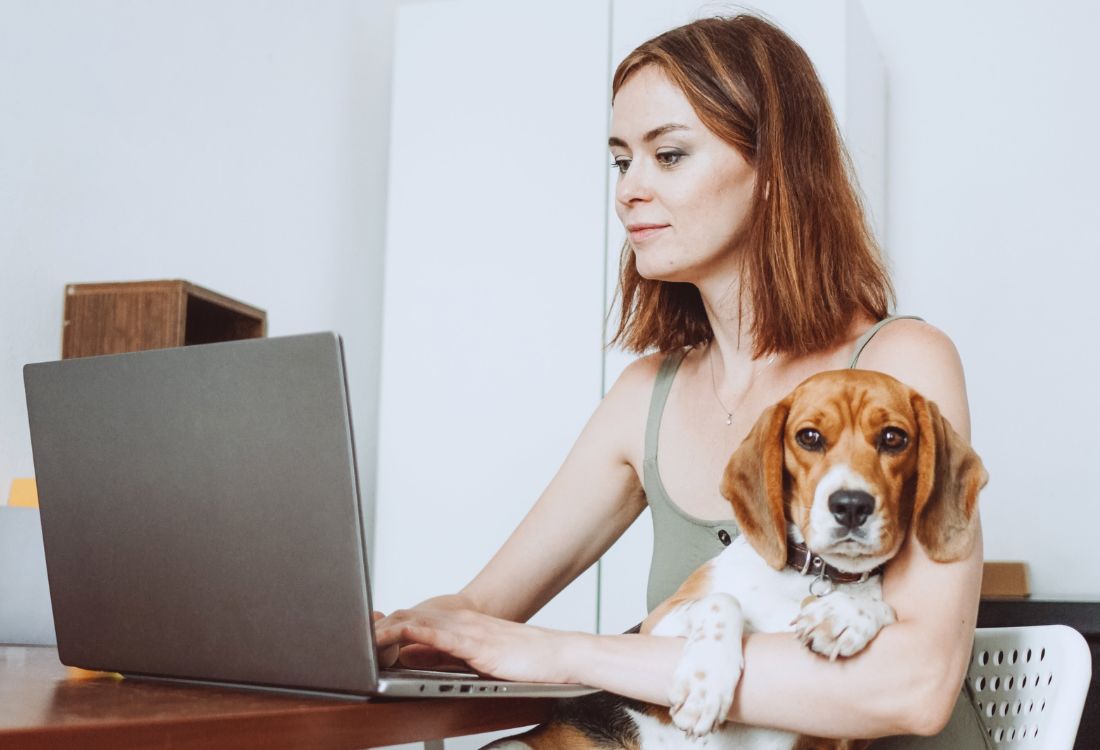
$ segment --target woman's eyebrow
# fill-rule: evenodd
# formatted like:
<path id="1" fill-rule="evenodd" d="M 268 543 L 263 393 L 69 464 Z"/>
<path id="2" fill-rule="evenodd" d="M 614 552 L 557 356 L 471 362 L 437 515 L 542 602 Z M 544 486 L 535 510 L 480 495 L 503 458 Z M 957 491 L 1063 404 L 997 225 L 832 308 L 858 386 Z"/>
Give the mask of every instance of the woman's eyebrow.
<path id="1" fill-rule="evenodd" d="M 690 126 L 676 123 L 669 123 L 650 130 L 643 137 L 643 142 L 649 142 L 670 131 L 683 130 L 690 130 Z M 624 148 L 628 147 L 625 141 L 619 138 L 612 136 L 608 142 L 609 147 L 620 147 Z"/>

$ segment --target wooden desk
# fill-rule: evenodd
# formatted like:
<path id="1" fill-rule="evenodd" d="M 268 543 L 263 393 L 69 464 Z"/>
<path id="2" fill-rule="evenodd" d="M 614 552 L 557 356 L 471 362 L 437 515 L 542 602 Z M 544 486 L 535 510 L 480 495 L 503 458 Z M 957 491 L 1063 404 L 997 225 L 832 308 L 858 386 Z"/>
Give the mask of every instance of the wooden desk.
<path id="1" fill-rule="evenodd" d="M 6 750 L 73 750 L 149 748 L 176 750 L 195 748 L 345 749 L 350 750 L 424 741 L 517 727 L 547 720 L 555 702 L 550 699 L 487 699 L 365 702 L 315 698 L 239 690 L 123 680 L 107 676 L 76 680 L 58 660 L 55 648 L 0 646 L 0 746 Z"/>

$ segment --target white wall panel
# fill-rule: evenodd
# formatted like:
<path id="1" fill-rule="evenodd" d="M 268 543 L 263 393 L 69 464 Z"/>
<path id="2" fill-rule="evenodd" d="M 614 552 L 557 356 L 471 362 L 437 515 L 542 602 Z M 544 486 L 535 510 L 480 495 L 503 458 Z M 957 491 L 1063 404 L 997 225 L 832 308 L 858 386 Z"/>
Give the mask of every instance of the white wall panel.
<path id="1" fill-rule="evenodd" d="M 388 610 L 460 588 L 484 565 L 526 513 L 557 470 L 601 396 L 604 215 L 608 14 L 606 4 L 577 0 L 538 6 L 501 0 L 414 3 L 400 9 L 396 34 L 385 293 L 376 547 L 373 572 L 377 607 Z M 591 630 L 595 627 L 596 575 L 587 572 L 534 620 L 559 627 Z"/>

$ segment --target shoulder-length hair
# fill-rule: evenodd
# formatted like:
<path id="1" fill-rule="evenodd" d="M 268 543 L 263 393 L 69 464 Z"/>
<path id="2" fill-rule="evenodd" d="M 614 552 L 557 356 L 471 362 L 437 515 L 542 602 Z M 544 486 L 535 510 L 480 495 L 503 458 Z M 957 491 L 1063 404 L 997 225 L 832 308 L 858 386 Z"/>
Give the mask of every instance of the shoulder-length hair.
<path id="1" fill-rule="evenodd" d="M 616 69 L 612 84 L 612 100 L 629 76 L 648 65 L 658 66 L 683 92 L 706 127 L 737 149 L 756 171 L 755 189 L 749 214 L 738 298 L 750 304 L 749 330 L 755 340 L 754 358 L 770 353 L 809 354 L 836 344 L 845 335 L 854 315 L 862 309 L 875 321 L 886 316 L 894 301 L 894 291 L 859 197 L 852 167 L 822 85 L 808 56 L 789 36 L 765 20 L 748 14 L 731 17 L 702 19 L 657 36 L 631 52 Z M 706 344 L 714 337 L 698 290 L 694 285 L 645 279 L 637 271 L 633 248 L 627 240 L 622 248 L 618 294 L 621 298 L 619 328 L 611 342 L 635 353 Z M 745 311 L 738 310 L 739 326 Z"/>

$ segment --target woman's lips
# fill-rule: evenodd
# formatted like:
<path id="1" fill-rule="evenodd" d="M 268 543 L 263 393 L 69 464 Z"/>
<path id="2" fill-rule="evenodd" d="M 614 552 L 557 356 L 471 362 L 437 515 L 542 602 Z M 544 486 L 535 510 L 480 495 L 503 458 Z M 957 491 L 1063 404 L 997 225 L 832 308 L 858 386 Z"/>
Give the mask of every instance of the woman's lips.
<path id="1" fill-rule="evenodd" d="M 651 224 L 628 225 L 628 229 L 630 240 L 635 243 L 646 240 L 660 233 L 671 225 L 663 225 Z"/>

